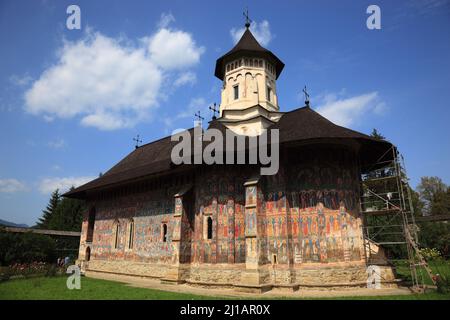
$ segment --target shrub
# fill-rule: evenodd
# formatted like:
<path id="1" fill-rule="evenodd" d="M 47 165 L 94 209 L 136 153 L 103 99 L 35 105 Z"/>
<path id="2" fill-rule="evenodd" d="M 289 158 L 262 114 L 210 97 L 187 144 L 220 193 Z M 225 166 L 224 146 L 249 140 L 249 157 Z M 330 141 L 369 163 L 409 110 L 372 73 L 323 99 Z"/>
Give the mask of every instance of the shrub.
<path id="1" fill-rule="evenodd" d="M 58 270 L 57 266 L 53 265 L 50 265 L 47 269 L 45 276 L 48 277 L 53 277 L 57 275 L 58 274 Z"/>
<path id="2" fill-rule="evenodd" d="M 7 267 L 3 267 L 5 268 L 0 268 L 0 282 L 3 282 L 9 280 L 11 276 L 11 272 L 9 268 Z"/>
<path id="3" fill-rule="evenodd" d="M 427 261 L 436 259 L 441 258 L 441 254 L 438 249 L 434 248 L 424 248 L 419 250 L 421 254 Z"/>
<path id="4" fill-rule="evenodd" d="M 9 265 L 13 263 L 30 263 L 34 261 L 54 262 L 56 255 L 55 241 L 51 237 L 43 235 L 30 233 L 20 234 L 16 234 L 10 233 L 0 230 L 0 264 L 5 265 Z"/>

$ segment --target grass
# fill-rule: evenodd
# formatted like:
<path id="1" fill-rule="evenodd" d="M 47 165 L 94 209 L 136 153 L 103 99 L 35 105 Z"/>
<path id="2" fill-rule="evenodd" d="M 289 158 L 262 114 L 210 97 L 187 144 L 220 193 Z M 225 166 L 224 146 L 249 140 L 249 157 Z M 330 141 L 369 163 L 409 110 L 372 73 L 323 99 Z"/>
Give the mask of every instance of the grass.
<path id="1" fill-rule="evenodd" d="M 11 280 L 0 283 L 0 300 L 39 300 L 43 299 L 58 300 L 134 300 L 153 299 L 174 300 L 211 299 L 211 297 L 180 293 L 175 293 L 151 289 L 130 287 L 123 283 L 91 278 L 81 277 L 81 290 L 69 290 L 66 285 L 66 276 L 58 276 L 56 277 L 42 277 L 36 278 Z"/>
<path id="2" fill-rule="evenodd" d="M 440 260 L 442 261 L 433 261 L 429 262 L 429 266 L 435 274 L 438 273 L 445 276 L 450 276 L 450 261 Z M 407 283 L 411 283 L 411 275 L 409 267 L 406 261 L 399 261 L 395 263 L 397 274 L 400 278 L 404 279 Z M 433 285 L 432 281 L 423 267 L 417 268 L 419 280 L 423 275 L 423 280 L 426 285 Z"/>
<path id="3" fill-rule="evenodd" d="M 222 297 L 215 297 L 195 295 L 186 293 L 176 293 L 144 288 L 130 287 L 123 283 L 83 277 L 81 280 L 81 290 L 69 290 L 66 286 L 66 277 L 62 276 L 56 277 L 45 277 L 11 280 L 0 283 L 0 300 L 39 300 L 43 299 L 58 300 L 144 300 L 142 299 L 182 300 L 226 299 Z M 359 300 L 450 300 L 450 294 L 447 295 L 439 294 L 434 291 L 424 294 L 420 294 L 389 296 L 367 296 L 328 298 L 326 299 Z M 283 299 L 293 299 L 290 297 L 280 298 Z"/>

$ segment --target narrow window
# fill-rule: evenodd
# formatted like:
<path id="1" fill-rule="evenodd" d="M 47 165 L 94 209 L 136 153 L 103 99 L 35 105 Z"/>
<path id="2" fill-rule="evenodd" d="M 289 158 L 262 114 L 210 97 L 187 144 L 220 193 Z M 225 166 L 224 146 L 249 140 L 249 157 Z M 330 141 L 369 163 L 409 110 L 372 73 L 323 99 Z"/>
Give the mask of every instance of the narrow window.
<path id="1" fill-rule="evenodd" d="M 129 233 L 128 244 L 128 248 L 131 249 L 133 248 L 134 236 L 134 222 L 135 221 L 131 220 L 129 228 Z"/>
<path id="2" fill-rule="evenodd" d="M 249 64 L 248 59 L 245 59 L 244 62 L 245 66 L 248 66 Z"/>
<path id="3" fill-rule="evenodd" d="M 212 239 L 212 219 L 213 218 L 209 217 L 207 219 L 207 239 Z"/>
<path id="4" fill-rule="evenodd" d="M 271 99 L 271 91 L 272 91 L 270 87 L 267 87 L 267 95 L 266 93 L 267 97 L 267 99 L 270 103 Z"/>
<path id="5" fill-rule="evenodd" d="M 239 85 L 237 85 L 233 87 L 234 91 L 234 98 L 235 100 L 239 99 Z"/>
<path id="6" fill-rule="evenodd" d="M 89 211 L 88 222 L 86 240 L 88 242 L 92 242 L 93 238 L 94 229 L 96 212 L 95 213 L 95 208 L 93 208 Z"/>
<path id="7" fill-rule="evenodd" d="M 85 261 L 90 261 L 90 247 L 88 247 L 86 248 L 85 257 Z"/>
<path id="8" fill-rule="evenodd" d="M 167 224 L 164 223 L 163 226 L 163 242 L 167 242 Z"/>
<path id="9" fill-rule="evenodd" d="M 115 239 L 114 248 L 116 249 L 118 248 L 119 240 L 119 231 L 120 231 L 119 227 L 119 223 L 117 222 L 115 225 Z"/>
<path id="10" fill-rule="evenodd" d="M 263 65 L 262 60 L 259 60 L 259 67 L 263 67 Z"/>

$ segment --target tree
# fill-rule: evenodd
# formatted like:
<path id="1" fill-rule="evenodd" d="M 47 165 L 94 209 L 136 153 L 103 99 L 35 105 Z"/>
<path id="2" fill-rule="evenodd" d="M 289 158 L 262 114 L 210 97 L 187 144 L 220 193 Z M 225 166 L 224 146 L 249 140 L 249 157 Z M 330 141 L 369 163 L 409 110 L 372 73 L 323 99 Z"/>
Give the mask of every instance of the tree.
<path id="1" fill-rule="evenodd" d="M 374 128 L 370 136 L 377 139 L 383 140 L 387 139 L 377 131 L 378 130 Z"/>
<path id="2" fill-rule="evenodd" d="M 444 214 L 449 212 L 450 200 L 450 193 L 445 183 L 439 177 L 433 176 L 435 177 L 422 177 L 420 183 L 417 188 L 420 195 L 420 198 L 424 204 L 423 215 L 440 214 Z M 440 212 L 445 211 L 445 207 L 447 207 L 447 212 Z"/>
<path id="3" fill-rule="evenodd" d="M 43 215 L 42 216 L 39 220 L 36 227 L 42 229 L 50 228 L 49 227 L 50 221 L 52 220 L 56 209 L 58 206 L 61 200 L 61 196 L 59 192 L 59 189 L 56 189 L 51 195 L 51 197 L 47 206 L 43 211 Z"/>
<path id="4" fill-rule="evenodd" d="M 51 220 L 49 224 L 50 229 L 69 231 L 80 231 L 82 222 L 83 214 L 85 210 L 85 205 L 84 201 L 68 198 L 63 198 L 58 205 Z"/>
<path id="5" fill-rule="evenodd" d="M 53 262 L 56 255 L 55 241 L 50 237 L 45 235 L 30 233 L 12 233 L 4 231 L 0 227 L 0 265 L 9 265 L 16 262 L 23 263 L 28 263 L 36 261 Z"/>
<path id="6" fill-rule="evenodd" d="M 450 214 L 450 189 L 444 184 L 440 178 L 436 177 L 422 177 L 421 182 L 417 188 L 418 192 L 413 192 L 413 205 L 416 215 L 429 215 Z M 446 222 L 424 222 L 418 224 L 419 230 L 419 242 L 421 247 L 436 248 L 444 257 L 448 257 L 450 253 L 450 224 Z"/>

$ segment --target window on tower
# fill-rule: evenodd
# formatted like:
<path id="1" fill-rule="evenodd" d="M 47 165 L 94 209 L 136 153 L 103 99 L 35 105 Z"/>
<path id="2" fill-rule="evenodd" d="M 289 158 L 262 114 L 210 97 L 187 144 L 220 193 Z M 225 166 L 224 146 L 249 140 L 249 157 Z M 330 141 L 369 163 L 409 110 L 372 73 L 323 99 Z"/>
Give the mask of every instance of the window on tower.
<path id="1" fill-rule="evenodd" d="M 272 89 L 269 87 L 267 87 L 267 91 L 266 96 L 268 97 L 266 97 L 269 102 L 271 101 Z"/>
<path id="2" fill-rule="evenodd" d="M 239 99 L 239 85 L 237 85 L 233 87 L 234 93 L 234 98 L 235 100 Z"/>

